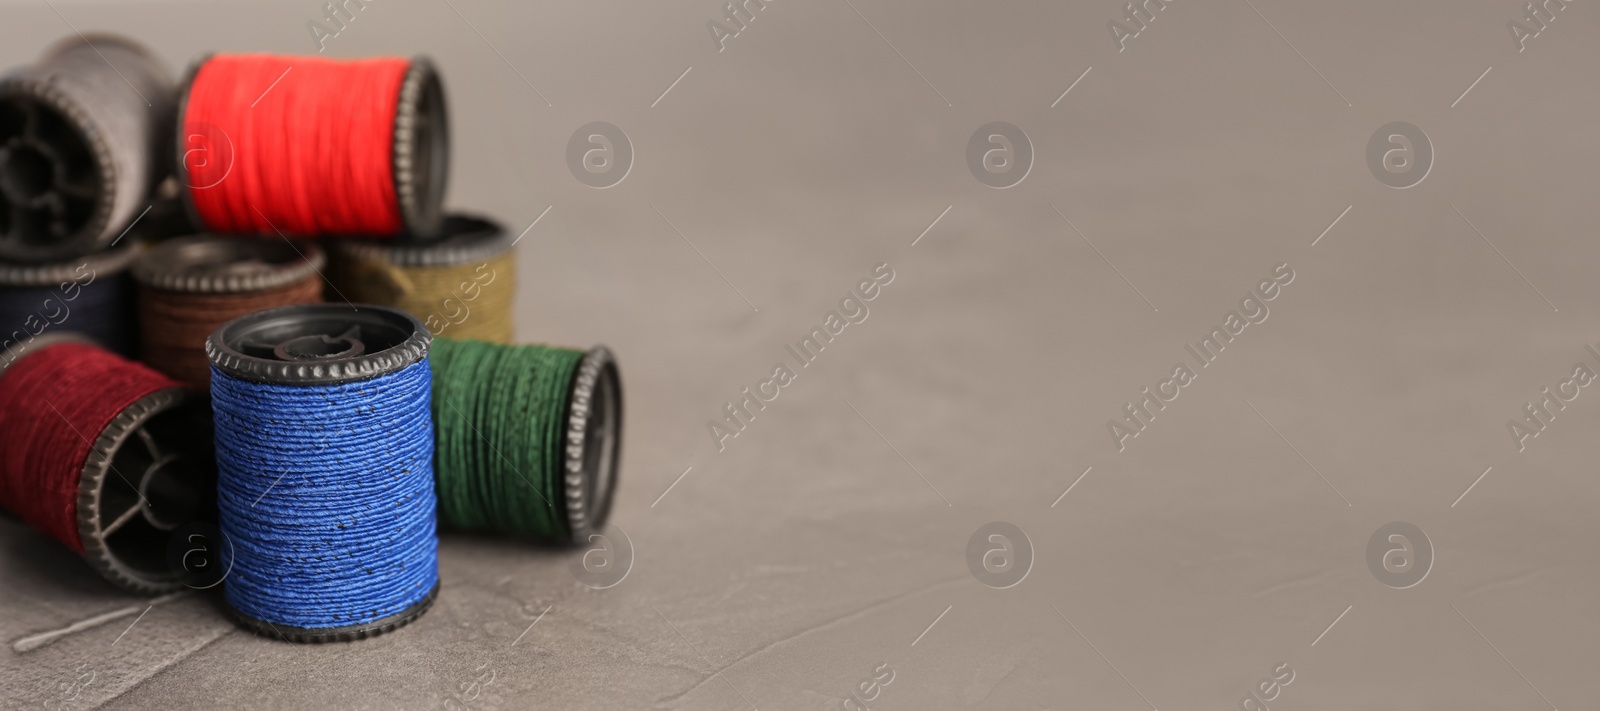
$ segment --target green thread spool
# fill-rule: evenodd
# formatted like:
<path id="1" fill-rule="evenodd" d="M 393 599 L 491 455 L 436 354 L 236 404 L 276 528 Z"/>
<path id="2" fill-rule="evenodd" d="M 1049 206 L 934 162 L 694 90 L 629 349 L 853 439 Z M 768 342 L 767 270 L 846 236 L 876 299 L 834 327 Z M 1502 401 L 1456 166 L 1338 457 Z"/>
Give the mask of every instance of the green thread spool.
<path id="1" fill-rule="evenodd" d="M 501 532 L 550 541 L 581 543 L 605 527 L 616 485 L 622 425 L 621 385 L 616 364 L 604 346 L 587 351 L 540 345 L 503 345 L 481 341 L 435 338 L 429 357 L 433 373 L 432 407 L 435 425 L 435 470 L 439 517 L 443 524 L 454 529 Z"/>

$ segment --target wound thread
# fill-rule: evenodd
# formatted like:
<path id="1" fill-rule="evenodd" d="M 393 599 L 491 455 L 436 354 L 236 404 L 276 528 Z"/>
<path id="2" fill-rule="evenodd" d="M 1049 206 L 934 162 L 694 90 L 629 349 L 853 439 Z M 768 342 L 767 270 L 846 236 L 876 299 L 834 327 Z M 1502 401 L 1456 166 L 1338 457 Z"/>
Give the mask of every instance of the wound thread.
<path id="1" fill-rule="evenodd" d="M 156 369 L 184 383 L 203 388 L 210 387 L 210 365 L 203 348 L 209 335 L 224 323 L 241 316 L 273 307 L 321 302 L 323 283 L 319 272 L 325 262 L 322 251 L 313 244 L 294 245 L 282 241 L 244 240 L 202 236 L 168 241 L 140 257 L 132 272 L 139 283 L 138 310 L 144 361 Z"/>
<path id="2" fill-rule="evenodd" d="M 398 307 L 422 319 L 429 330 L 437 335 L 505 343 L 511 341 L 513 328 L 512 307 L 514 288 L 514 262 L 509 253 L 477 263 L 434 267 L 407 267 L 381 262 L 358 262 L 347 265 L 349 278 L 344 282 L 356 285 L 344 294 L 353 301 L 383 304 Z"/>
<path id="3" fill-rule="evenodd" d="M 314 275 L 289 286 L 241 294 L 196 294 L 141 287 L 139 304 L 144 360 L 157 369 L 180 381 L 202 387 L 209 387 L 210 367 L 204 353 L 205 339 L 217 326 L 239 316 L 273 307 L 321 302 L 322 280 Z"/>
<path id="4" fill-rule="evenodd" d="M 132 243 L 122 247 L 81 258 L 45 264 L 23 264 L 0 261 L 0 349 L 50 333 L 68 332 L 81 333 L 118 354 L 131 357 L 137 352 L 137 338 L 134 328 L 133 283 L 126 270 L 138 251 Z"/>
<path id="5" fill-rule="evenodd" d="M 510 533 L 544 540 L 570 542 L 604 526 L 614 486 L 620 431 L 620 385 L 604 348 L 589 352 L 541 345 L 502 345 L 478 341 L 436 338 L 431 355 L 433 371 L 433 413 L 436 429 L 435 466 L 441 523 L 454 528 Z"/>
<path id="6" fill-rule="evenodd" d="M 400 613 L 428 596 L 437 582 L 437 542 L 434 531 L 435 508 L 429 463 L 433 449 L 428 422 L 428 366 L 426 360 L 392 375 L 346 384 L 309 387 L 248 382 L 215 370 L 212 391 L 216 417 L 219 475 L 218 501 L 224 533 L 233 545 L 232 572 L 226 583 L 226 599 L 239 613 L 273 624 L 306 629 L 334 628 L 369 623 Z"/>
<path id="7" fill-rule="evenodd" d="M 454 215 L 446 218 L 440 239 L 424 243 L 402 243 L 352 239 L 332 244 L 338 260 L 333 276 L 340 293 L 352 301 L 382 304 L 400 308 L 421 319 L 433 335 L 507 343 L 512 339 L 514 298 L 516 274 L 510 239 L 498 224 L 483 219 Z"/>
<path id="8" fill-rule="evenodd" d="M 4 437 L 4 455 L 0 457 L 0 502 L 35 527 L 80 554 L 84 550 L 77 526 L 78 478 L 92 447 L 86 436 L 101 433 L 115 416 L 139 399 L 176 383 L 87 343 L 64 343 L 41 348 L 15 362 L 0 379 L 0 437 Z"/>
<path id="9" fill-rule="evenodd" d="M 198 398 L 165 376 L 99 348 L 76 334 L 52 334 L 12 348 L 0 356 L 0 503 L 52 538 L 84 556 L 103 577 L 131 591 L 149 593 L 177 588 L 183 571 L 173 571 L 164 563 L 168 533 L 178 525 L 196 520 L 209 505 L 210 448 L 207 428 L 195 426 Z"/>
<path id="10" fill-rule="evenodd" d="M 360 639 L 406 624 L 427 609 L 438 590 L 436 519 L 427 331 L 410 316 L 378 307 L 318 304 L 277 308 L 244 316 L 220 327 L 208 341 L 219 472 L 218 505 L 221 528 L 232 549 L 224 599 L 244 624 L 255 632 L 301 643 Z"/>
<path id="11" fill-rule="evenodd" d="M 433 234 L 439 226 L 439 204 L 443 194 L 448 137 L 441 84 L 426 59 L 380 58 L 351 60 L 259 54 L 215 55 L 198 64 L 186 90 L 180 123 L 180 176 L 188 187 L 185 193 L 199 222 L 211 232 L 291 236 Z"/>

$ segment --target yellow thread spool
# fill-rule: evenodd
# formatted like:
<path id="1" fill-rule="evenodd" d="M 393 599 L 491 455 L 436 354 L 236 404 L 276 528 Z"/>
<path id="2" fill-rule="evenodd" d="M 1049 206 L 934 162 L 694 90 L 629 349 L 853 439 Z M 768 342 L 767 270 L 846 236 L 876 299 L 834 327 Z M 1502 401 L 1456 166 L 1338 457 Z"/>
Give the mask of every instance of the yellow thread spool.
<path id="1" fill-rule="evenodd" d="M 497 224 L 482 219 L 453 215 L 446 218 L 441 239 L 417 244 L 370 240 L 344 240 L 330 241 L 337 260 L 333 281 L 340 294 L 329 294 L 329 300 L 338 303 L 340 295 L 353 302 L 386 305 L 406 310 L 422 321 L 434 335 L 508 343 L 512 341 L 513 323 L 512 305 L 515 289 L 515 269 L 508 236 Z"/>

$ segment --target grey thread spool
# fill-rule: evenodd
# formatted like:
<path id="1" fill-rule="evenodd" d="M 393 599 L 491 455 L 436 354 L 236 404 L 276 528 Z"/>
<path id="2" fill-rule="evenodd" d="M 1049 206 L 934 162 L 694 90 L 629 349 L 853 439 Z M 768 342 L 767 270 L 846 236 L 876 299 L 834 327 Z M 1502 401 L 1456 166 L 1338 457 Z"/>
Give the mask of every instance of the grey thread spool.
<path id="1" fill-rule="evenodd" d="M 0 258 L 22 261 L 42 261 L 84 255 L 109 246 L 147 207 L 156 186 L 170 171 L 170 143 L 175 95 L 173 81 L 150 52 L 130 40 L 108 35 L 69 38 L 55 45 L 37 64 L 16 70 L 0 78 Z"/>

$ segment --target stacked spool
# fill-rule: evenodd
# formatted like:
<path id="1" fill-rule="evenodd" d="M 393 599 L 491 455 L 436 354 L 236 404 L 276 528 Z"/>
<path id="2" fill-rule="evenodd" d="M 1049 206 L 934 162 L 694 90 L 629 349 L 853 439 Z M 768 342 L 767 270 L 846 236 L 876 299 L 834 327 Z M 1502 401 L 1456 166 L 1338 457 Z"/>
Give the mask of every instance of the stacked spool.
<path id="1" fill-rule="evenodd" d="M 610 351 L 510 344 L 515 277 L 509 236 L 492 220 L 443 214 L 448 161 L 448 120 L 442 83 L 429 60 L 212 55 L 198 61 L 178 91 L 148 52 L 123 39 L 95 37 L 62 42 L 37 64 L 0 79 L 0 349 L 0 504 L 87 559 L 106 579 L 138 593 L 171 590 L 190 578 L 164 555 L 180 524 L 214 519 L 221 525 L 225 602 L 246 629 L 293 642 L 324 642 L 367 638 L 405 625 L 427 611 L 439 591 L 436 526 L 506 533 L 548 542 L 580 543 L 604 528 L 616 487 L 622 424 L 621 382 Z M 133 223 L 171 211 L 184 213 L 190 226 L 157 225 L 151 234 L 209 234 L 170 240 L 142 255 Z M 290 238 L 324 238 L 333 247 L 336 303 L 318 304 L 324 252 Z M 128 294 L 137 280 L 142 366 L 91 344 L 90 337 L 124 354 L 138 352 Z M 179 204 L 163 206 L 155 186 L 171 174 Z"/>
<path id="2" fill-rule="evenodd" d="M 214 330 L 232 319 L 267 308 L 319 302 L 324 285 L 320 273 L 326 263 L 322 250 L 314 244 L 198 236 L 167 241 L 143 254 L 131 270 L 139 286 L 139 307 L 143 352 L 149 365 L 177 380 L 199 387 L 209 387 L 210 365 L 204 350 L 206 340 Z"/>
<path id="3" fill-rule="evenodd" d="M 336 303 L 262 309 L 268 291 L 306 301 L 323 288 L 321 255 L 260 270 L 234 305 L 254 308 L 219 326 L 210 318 L 192 320 L 193 330 L 215 327 L 205 343 L 216 427 L 219 523 L 232 551 L 224 588 L 226 603 L 244 628 L 294 643 L 363 639 L 403 626 L 427 611 L 438 591 L 430 368 L 426 359 L 431 334 L 421 322 L 399 310 L 353 303 L 333 286 Z M 427 59 L 330 60 L 324 58 L 221 54 L 197 61 L 179 95 L 177 165 L 184 206 L 197 227 L 259 250 L 297 238 L 326 238 L 332 245 L 355 236 L 397 245 L 439 239 L 448 161 L 448 125 L 442 83 Z M 185 350 L 192 339 L 154 323 L 145 334 Z M 207 300 L 210 316 L 219 315 L 214 280 L 183 296 Z M 151 268 L 169 268 L 174 260 L 151 256 Z M 145 287 L 179 291 L 150 279 Z M 191 361 L 186 350 L 167 359 Z"/>
<path id="4" fill-rule="evenodd" d="M 28 262 L 56 261 L 82 256 L 110 247 L 148 205 L 157 184 L 170 172 L 167 159 L 174 91 L 170 78 L 150 52 L 129 40 L 103 35 L 66 39 L 48 51 L 37 64 L 12 71 L 0 80 L 0 259 Z"/>
<path id="5" fill-rule="evenodd" d="M 446 185 L 449 149 L 447 109 L 442 84 L 429 59 L 378 58 L 354 60 L 250 54 L 218 54 L 197 61 L 180 91 L 177 125 L 177 175 L 185 187 L 182 198 L 195 224 L 212 233 L 310 237 L 363 235 L 393 238 L 427 239 L 437 234 L 442 220 L 441 205 Z"/>
<path id="6" fill-rule="evenodd" d="M 513 321 L 511 310 L 515 288 L 515 267 L 511 252 L 513 240 L 498 224 L 482 218 L 453 215 L 445 219 L 440 238 L 425 242 L 366 239 L 337 240 L 330 243 L 337 263 L 331 278 L 339 295 L 351 301 L 396 306 L 420 318 L 434 335 L 506 343 L 512 340 Z"/>
<path id="7" fill-rule="evenodd" d="M 171 79 L 149 51 L 128 40 L 101 34 L 71 38 L 54 45 L 36 64 L 13 70 L 0 78 L 0 329 L 0 346 L 32 338 L 48 331 L 80 331 L 122 354 L 133 354 L 125 268 L 134 255 L 135 241 L 118 242 L 149 205 L 157 185 L 169 172 L 167 142 L 175 94 Z"/>
<path id="8" fill-rule="evenodd" d="M 137 593 L 157 593 L 182 587 L 192 576 L 168 558 L 169 544 L 181 526 L 209 519 L 214 490 L 209 419 L 202 394 L 128 359 L 138 351 L 129 264 L 138 256 L 138 235 L 128 235 L 135 223 L 154 210 L 160 182 L 170 174 L 170 139 L 175 93 L 171 78 L 150 52 L 130 40 L 99 34 L 74 36 L 53 46 L 35 63 L 0 76 L 0 505 L 84 558 L 107 581 Z"/>
<path id="9" fill-rule="evenodd" d="M 130 265 L 138 255 L 136 243 L 131 241 L 117 247 L 81 257 L 42 263 L 0 262 L 0 348 L 21 344 L 51 332 L 74 332 L 84 334 L 120 355 L 131 356 L 137 351 L 133 305 L 133 284 L 127 273 Z"/>

